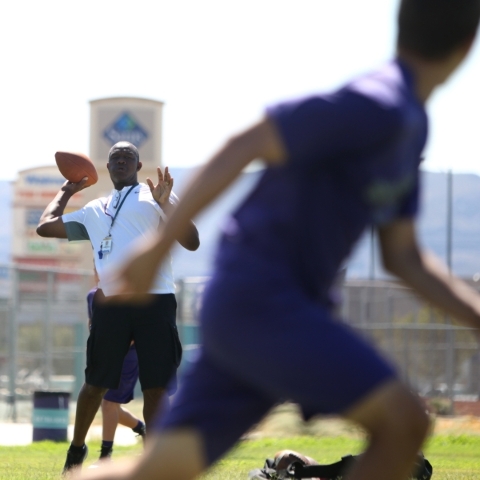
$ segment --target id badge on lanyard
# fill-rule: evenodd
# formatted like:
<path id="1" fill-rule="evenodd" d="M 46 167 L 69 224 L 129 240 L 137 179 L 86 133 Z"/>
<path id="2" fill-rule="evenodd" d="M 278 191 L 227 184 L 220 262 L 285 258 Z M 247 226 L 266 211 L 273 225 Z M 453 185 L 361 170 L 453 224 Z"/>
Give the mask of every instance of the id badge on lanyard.
<path id="1" fill-rule="evenodd" d="M 110 253 L 113 245 L 112 237 L 110 236 L 106 236 L 102 241 L 100 245 L 100 249 L 98 253 L 99 257 L 99 259 L 102 259 L 104 254 L 106 254 Z"/>
<path id="2" fill-rule="evenodd" d="M 115 221 L 121 208 L 127 197 L 132 190 L 134 188 L 139 184 L 137 183 L 132 185 L 121 202 L 115 215 L 112 219 L 111 225 L 107 236 L 102 240 L 98 254 L 100 260 L 103 259 L 104 255 L 109 254 L 111 251 L 113 246 L 113 242 L 111 234 L 112 229 Z"/>

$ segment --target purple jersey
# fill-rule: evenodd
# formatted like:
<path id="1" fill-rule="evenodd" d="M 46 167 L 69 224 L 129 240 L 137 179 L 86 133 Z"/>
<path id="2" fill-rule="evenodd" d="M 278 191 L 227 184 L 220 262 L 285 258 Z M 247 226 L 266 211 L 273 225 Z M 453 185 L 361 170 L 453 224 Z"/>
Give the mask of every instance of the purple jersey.
<path id="1" fill-rule="evenodd" d="M 209 464 L 213 463 L 274 405 L 281 401 L 290 400 L 298 404 L 306 416 L 344 412 L 375 389 L 396 376 L 395 369 L 367 342 L 331 314 L 330 288 L 341 265 L 368 224 L 383 225 L 398 218 L 415 216 L 418 206 L 418 168 L 427 133 L 427 118 L 423 107 L 415 96 L 409 72 L 398 62 L 392 62 L 379 71 L 356 80 L 332 94 L 315 96 L 274 106 L 267 113 L 277 127 L 288 153 L 288 160 L 284 166 L 267 168 L 255 189 L 226 225 L 217 256 L 215 273 L 205 291 L 200 318 L 203 342 L 199 358 L 188 373 L 167 415 L 157 421 L 157 427 L 166 429 L 187 426 L 200 431 Z"/>
<path id="2" fill-rule="evenodd" d="M 332 94 L 314 96 L 274 106 L 267 110 L 267 114 L 277 127 L 288 153 L 288 160 L 284 166 L 268 168 L 255 189 L 226 225 L 217 259 L 217 269 L 233 272 L 237 275 L 256 275 L 274 269 L 275 275 L 288 275 L 313 299 L 329 304 L 329 289 L 337 272 L 368 224 L 384 224 L 403 216 L 415 216 L 418 206 L 419 165 L 427 134 L 427 118 L 423 106 L 415 96 L 411 75 L 399 61 L 393 61 L 380 70 L 354 81 Z"/>

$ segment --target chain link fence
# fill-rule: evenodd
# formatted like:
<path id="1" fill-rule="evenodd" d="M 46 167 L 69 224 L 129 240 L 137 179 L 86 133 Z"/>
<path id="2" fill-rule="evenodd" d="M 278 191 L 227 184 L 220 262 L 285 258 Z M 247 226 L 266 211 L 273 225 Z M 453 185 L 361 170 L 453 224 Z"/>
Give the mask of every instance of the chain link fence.
<path id="1" fill-rule="evenodd" d="M 392 282 L 349 281 L 344 288 L 344 301 L 342 307 L 342 316 L 355 328 L 375 343 L 398 367 L 405 380 L 424 397 L 444 397 L 452 399 L 477 400 L 480 393 L 480 365 L 478 349 L 479 345 L 474 330 L 456 324 L 445 314 L 433 308 L 412 294 L 411 290 Z"/>
<path id="2" fill-rule="evenodd" d="M 92 272 L 58 270 L 19 265 L 0 267 L 0 416 L 16 421 L 18 417 L 18 405 L 23 401 L 31 402 L 33 392 L 39 390 L 57 390 L 70 392 L 75 400 L 84 381 L 85 347 L 88 334 L 86 294 L 93 286 Z M 398 366 L 405 380 L 424 397 L 459 398 L 477 400 L 480 393 L 480 365 L 477 340 L 471 329 L 456 325 L 447 317 L 416 298 L 411 291 L 392 282 L 378 281 L 346 281 L 343 287 L 343 301 L 340 314 L 351 326 L 370 339 Z M 193 357 L 196 349 L 201 342 L 198 327 L 198 313 L 207 278 L 183 278 L 177 282 L 177 295 L 178 307 L 177 324 L 184 348 L 184 354 L 181 370 Z"/>
<path id="3" fill-rule="evenodd" d="M 29 404 L 34 391 L 41 390 L 69 391 L 75 399 L 83 382 L 83 371 L 85 367 L 85 347 L 88 334 L 86 294 L 93 285 L 93 277 L 91 272 L 74 272 L 67 270 L 54 270 L 41 267 L 19 265 L 0 267 L 0 400 L 4 405 L 5 415 L 15 421 L 18 417 L 18 406 L 27 400 Z"/>

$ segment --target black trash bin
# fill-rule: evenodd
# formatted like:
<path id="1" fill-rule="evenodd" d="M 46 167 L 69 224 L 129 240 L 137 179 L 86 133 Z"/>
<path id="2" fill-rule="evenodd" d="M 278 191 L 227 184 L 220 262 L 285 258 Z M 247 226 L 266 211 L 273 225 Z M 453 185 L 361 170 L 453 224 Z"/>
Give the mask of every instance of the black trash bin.
<path id="1" fill-rule="evenodd" d="M 51 440 L 54 441 L 66 441 L 69 421 L 69 406 L 70 392 L 42 391 L 35 391 L 33 398 L 33 411 L 32 415 L 33 433 L 33 441 Z"/>

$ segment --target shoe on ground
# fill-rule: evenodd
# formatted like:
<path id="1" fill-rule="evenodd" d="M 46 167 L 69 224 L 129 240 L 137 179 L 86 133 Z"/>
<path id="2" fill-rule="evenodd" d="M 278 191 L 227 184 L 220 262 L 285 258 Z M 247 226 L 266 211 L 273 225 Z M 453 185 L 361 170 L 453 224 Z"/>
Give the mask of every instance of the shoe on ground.
<path id="1" fill-rule="evenodd" d="M 145 424 L 137 430 L 136 431 L 134 430 L 137 435 L 137 436 L 141 437 L 142 440 L 145 444 L 146 434 L 146 428 Z"/>
<path id="2" fill-rule="evenodd" d="M 100 455 L 99 459 L 88 467 L 88 469 L 95 469 L 103 465 L 108 463 L 112 461 L 111 455 L 112 457 L 113 450 L 112 448 L 108 448 L 102 447 L 100 451 Z"/>
<path id="3" fill-rule="evenodd" d="M 62 474 L 64 476 L 70 473 L 74 470 L 81 467 L 88 455 L 88 447 L 84 444 L 82 451 L 78 452 L 72 451 L 71 446 L 67 452 L 66 462 L 65 463 Z"/>
<path id="4" fill-rule="evenodd" d="M 112 452 L 113 454 L 113 449 L 110 447 L 101 447 L 99 460 L 111 460 Z"/>

